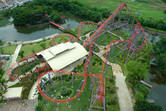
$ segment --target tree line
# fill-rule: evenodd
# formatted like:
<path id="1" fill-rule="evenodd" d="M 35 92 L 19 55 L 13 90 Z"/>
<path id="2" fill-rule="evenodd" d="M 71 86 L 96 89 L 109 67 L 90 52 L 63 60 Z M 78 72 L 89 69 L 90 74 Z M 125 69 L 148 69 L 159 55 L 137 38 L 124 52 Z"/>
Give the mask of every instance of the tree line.
<path id="1" fill-rule="evenodd" d="M 98 22 L 102 20 L 102 18 L 108 18 L 108 17 L 110 14 L 110 10 L 106 9 L 93 8 L 89 6 L 83 4 L 77 1 L 63 0 L 34 0 L 34 2 L 30 2 L 20 7 L 2 12 L 3 15 L 6 16 L 12 16 L 14 19 L 14 24 L 17 25 L 24 25 L 29 23 L 30 24 L 36 24 L 40 22 L 42 22 L 40 23 L 47 22 L 49 20 L 45 18 L 44 14 L 51 14 L 50 18 L 56 22 L 60 22 L 61 20 L 61 18 L 59 14 L 57 14 L 62 12 L 65 13 L 69 13 L 74 15 L 85 20 L 89 20 L 91 21 Z M 152 28 L 153 28 L 160 30 L 166 30 L 166 22 L 162 20 L 157 20 L 149 18 L 144 18 L 139 16 L 135 18 L 139 19 L 137 20 L 143 25 L 141 26 L 146 26 Z M 130 19 L 130 24 L 132 21 L 132 16 Z M 29 8 L 24 8 L 27 7 Z M 59 13 L 54 13 L 57 12 Z"/>
<path id="2" fill-rule="evenodd" d="M 166 65 L 166 47 L 165 49 L 166 45 L 166 37 L 161 37 L 161 39 L 154 45 L 153 46 L 153 53 L 156 57 L 155 62 L 157 64 L 159 71 L 164 72 L 166 71 L 166 67 L 165 69 Z M 162 73 L 165 74 L 166 76 L 166 73 Z"/>
<path id="3" fill-rule="evenodd" d="M 48 1 L 42 0 L 35 0 L 34 2 L 26 3 L 25 5 L 9 10 L 2 12 L 2 15 L 6 17 L 12 16 L 14 19 L 13 23 L 17 26 L 19 25 L 23 26 L 24 25 L 29 24 L 33 25 L 39 23 L 48 22 L 48 19 L 43 15 L 46 14 L 50 15 L 50 18 L 56 22 L 58 23 L 61 22 L 61 16 L 56 12 L 70 13 L 80 18 L 97 22 L 101 21 L 102 17 L 108 17 L 109 15 L 109 11 L 100 10 L 96 8 L 91 8 L 80 3 L 75 1 L 61 0 L 62 1 L 56 0 L 46 0 Z"/>

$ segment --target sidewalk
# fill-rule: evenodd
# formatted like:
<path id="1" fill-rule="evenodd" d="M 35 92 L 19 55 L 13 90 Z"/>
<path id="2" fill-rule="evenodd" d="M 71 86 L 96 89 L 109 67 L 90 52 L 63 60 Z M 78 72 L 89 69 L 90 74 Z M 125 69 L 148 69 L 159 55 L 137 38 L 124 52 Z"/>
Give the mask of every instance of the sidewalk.
<path id="1" fill-rule="evenodd" d="M 111 62 L 107 61 L 107 64 L 111 66 L 112 67 L 113 75 L 115 75 L 116 79 L 115 82 L 116 80 L 116 87 L 118 88 L 117 91 L 118 96 L 119 100 L 120 110 L 123 111 L 133 111 L 133 106 L 130 93 L 127 86 L 125 82 L 125 76 L 124 76 L 120 65 L 113 63 L 109 63 Z M 99 53 L 95 53 L 96 55 L 100 57 L 104 62 L 105 60 L 105 58 L 101 55 Z"/>

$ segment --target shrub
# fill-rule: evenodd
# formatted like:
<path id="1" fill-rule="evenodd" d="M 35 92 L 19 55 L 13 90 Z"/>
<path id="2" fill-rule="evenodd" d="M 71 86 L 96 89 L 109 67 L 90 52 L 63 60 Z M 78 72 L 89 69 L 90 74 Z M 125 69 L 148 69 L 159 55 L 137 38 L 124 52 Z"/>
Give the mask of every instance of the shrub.
<path id="1" fill-rule="evenodd" d="M 118 101 L 118 98 L 116 96 L 111 99 L 111 103 L 112 105 L 116 105 Z"/>
<path id="2" fill-rule="evenodd" d="M 46 43 L 41 43 L 40 45 L 44 50 L 46 47 Z"/>
<path id="3" fill-rule="evenodd" d="M 161 0 L 165 3 L 166 3 L 166 0 Z"/>
<path id="4" fill-rule="evenodd" d="M 166 10 L 164 10 L 165 15 L 166 14 Z"/>
<path id="5" fill-rule="evenodd" d="M 142 92 L 145 98 L 146 98 L 149 93 L 149 92 L 145 85 L 138 83 L 140 84 L 138 84 L 134 87 L 138 90 L 136 91 Z"/>
<path id="6" fill-rule="evenodd" d="M 44 111 L 44 109 L 43 105 L 41 105 L 39 104 L 35 109 L 35 111 Z"/>
<path id="7" fill-rule="evenodd" d="M 61 92 L 60 90 L 62 96 L 68 96 L 68 91 L 66 87 L 61 88 Z"/>
<path id="8" fill-rule="evenodd" d="M 111 75 L 111 79 L 110 77 L 109 82 L 114 83 L 115 81 L 115 76 L 113 75 Z"/>
<path id="9" fill-rule="evenodd" d="M 113 85 L 111 88 L 110 86 L 109 93 L 115 93 L 116 89 L 115 85 L 114 87 Z"/>
<path id="10" fill-rule="evenodd" d="M 143 101 L 144 99 L 144 94 L 142 92 L 138 92 L 136 95 L 136 101 Z"/>
<path id="11" fill-rule="evenodd" d="M 163 111 L 161 107 L 157 105 L 148 103 L 147 101 L 136 101 L 134 108 L 134 111 Z"/>

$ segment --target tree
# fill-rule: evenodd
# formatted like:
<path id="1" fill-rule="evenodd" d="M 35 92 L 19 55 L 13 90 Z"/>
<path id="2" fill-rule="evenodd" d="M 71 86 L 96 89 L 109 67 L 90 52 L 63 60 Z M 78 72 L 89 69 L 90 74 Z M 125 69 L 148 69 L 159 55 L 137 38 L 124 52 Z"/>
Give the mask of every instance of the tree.
<path id="1" fill-rule="evenodd" d="M 66 87 L 63 87 L 60 92 L 61 92 L 62 97 L 63 96 L 66 96 L 68 93 L 68 91 Z"/>
<path id="2" fill-rule="evenodd" d="M 166 65 L 166 53 L 162 53 L 158 55 L 155 61 L 155 63 L 159 65 L 160 66 L 161 66 L 165 67 Z"/>
<path id="3" fill-rule="evenodd" d="M 46 47 L 46 43 L 41 43 L 40 45 L 44 50 Z"/>
<path id="4" fill-rule="evenodd" d="M 156 56 L 155 62 L 158 66 L 158 68 L 161 72 L 165 72 L 166 71 L 165 66 L 166 68 L 166 47 L 165 49 L 166 45 L 166 37 L 162 37 L 160 40 L 160 41 L 157 42 L 156 45 L 153 46 L 154 52 L 154 53 L 157 57 Z"/>
<path id="5" fill-rule="evenodd" d="M 43 103 L 42 105 L 40 101 L 39 104 L 36 106 L 35 111 L 44 111 Z M 40 94 L 39 93 L 39 95 L 40 95 Z"/>
<path id="6" fill-rule="evenodd" d="M 153 46 L 154 52 L 156 55 L 160 55 L 162 53 L 166 53 L 166 47 L 165 49 L 166 45 L 166 37 L 161 37 L 160 41 L 157 42 L 156 45 Z"/>
<path id="7" fill-rule="evenodd" d="M 24 51 L 22 49 L 19 53 L 19 55 L 22 59 L 24 56 Z"/>
<path id="8" fill-rule="evenodd" d="M 147 77 L 148 69 L 147 67 L 149 66 L 145 63 L 142 63 L 138 61 L 129 61 L 127 64 L 127 68 L 129 72 L 126 79 L 131 83 L 133 87 L 142 79 L 146 78 Z"/>
<path id="9" fill-rule="evenodd" d="M 53 12 L 50 16 L 50 18 L 51 18 L 56 22 L 61 22 L 61 18 L 57 13 Z"/>
<path id="10" fill-rule="evenodd" d="M 157 105 L 148 103 L 147 101 L 136 101 L 134 108 L 134 111 L 163 111 L 161 107 Z"/>
<path id="11" fill-rule="evenodd" d="M 32 53 L 35 53 L 35 51 L 36 50 L 32 49 Z"/>

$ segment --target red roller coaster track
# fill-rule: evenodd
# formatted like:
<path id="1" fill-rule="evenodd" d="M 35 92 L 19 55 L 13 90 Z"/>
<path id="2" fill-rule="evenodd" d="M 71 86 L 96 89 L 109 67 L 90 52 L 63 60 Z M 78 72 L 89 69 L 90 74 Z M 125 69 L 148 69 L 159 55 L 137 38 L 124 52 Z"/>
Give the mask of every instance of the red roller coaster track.
<path id="1" fill-rule="evenodd" d="M 52 99 L 54 98 L 49 97 L 45 94 L 43 92 L 40 87 L 40 81 L 44 75 L 45 75 L 49 72 L 61 72 L 59 71 L 66 73 L 73 73 L 72 72 L 61 70 L 54 70 L 46 72 L 45 72 L 39 76 L 37 84 L 38 89 L 41 95 L 45 98 L 53 102 L 62 103 L 70 102 L 71 101 L 75 99 L 80 96 L 84 89 L 86 84 L 86 81 L 87 77 L 91 77 L 94 76 L 99 77 L 100 81 L 101 91 L 99 93 L 99 97 L 100 95 L 99 101 L 102 101 L 103 97 L 105 93 L 105 83 L 103 79 L 103 75 L 106 59 L 105 60 L 104 64 L 103 62 L 102 70 L 101 74 L 87 74 L 87 67 L 92 55 L 92 50 L 91 48 L 95 42 L 95 41 L 97 37 L 112 21 L 115 17 L 121 10 L 126 11 L 126 10 L 122 8 L 125 7 L 129 10 L 136 21 L 137 22 L 135 26 L 136 33 L 129 39 L 124 41 L 120 40 L 114 40 L 110 42 L 107 48 L 106 54 L 105 57 L 106 58 L 108 54 L 110 46 L 114 43 L 117 42 L 129 42 L 128 47 L 129 50 L 134 51 L 131 47 L 131 44 L 134 39 L 138 34 L 138 30 L 142 30 L 144 35 L 144 43 L 140 46 L 135 49 L 135 51 L 136 51 L 142 48 L 146 45 L 147 41 L 146 35 L 141 25 L 135 17 L 131 10 L 127 7 L 127 5 L 122 3 L 108 19 L 103 23 L 89 39 L 82 45 L 85 47 L 90 46 L 89 49 L 89 54 L 88 59 L 85 63 L 84 72 L 84 74 L 78 73 L 74 73 L 73 74 L 77 75 L 84 76 L 84 80 L 83 85 L 81 89 L 78 93 L 78 94 L 71 98 L 70 99 L 62 100 Z M 78 41 L 81 33 L 81 27 L 83 23 L 93 24 L 97 25 L 97 23 L 91 22 L 87 22 L 83 21 L 85 22 L 81 22 L 79 26 L 79 30 L 78 35 L 76 41 Z M 59 35 L 56 35 L 51 41 L 52 45 L 56 45 L 53 42 L 54 38 L 55 38 Z M 66 42 L 71 40 L 75 37 L 73 36 L 68 40 Z M 54 23 L 49 21 L 51 23 L 57 26 L 57 24 Z M 60 27 L 61 29 L 65 29 L 64 28 L 58 25 L 58 27 Z M 10 71 L 11 70 L 8 70 L 8 75 Z M 12 78 L 13 78 L 10 74 L 9 76 Z M 63 35 L 68 35 L 66 34 L 60 34 Z M 31 74 L 33 74 L 32 72 Z"/>

